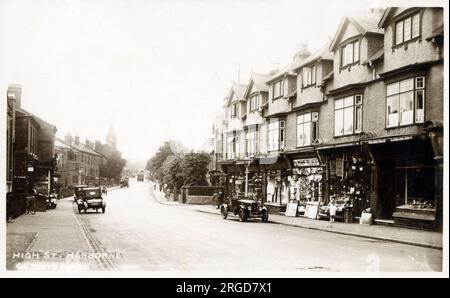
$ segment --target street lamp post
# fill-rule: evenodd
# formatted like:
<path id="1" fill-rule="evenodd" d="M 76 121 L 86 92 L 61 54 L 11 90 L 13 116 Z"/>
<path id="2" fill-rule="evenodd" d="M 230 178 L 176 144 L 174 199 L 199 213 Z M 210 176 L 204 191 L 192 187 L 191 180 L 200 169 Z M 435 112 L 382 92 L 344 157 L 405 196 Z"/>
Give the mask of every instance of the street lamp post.
<path id="1" fill-rule="evenodd" d="M 246 158 L 244 159 L 248 161 L 246 166 L 245 175 L 245 197 L 249 196 L 248 195 L 248 180 L 249 172 L 249 168 L 251 161 L 252 160 L 248 157 L 244 157 Z"/>

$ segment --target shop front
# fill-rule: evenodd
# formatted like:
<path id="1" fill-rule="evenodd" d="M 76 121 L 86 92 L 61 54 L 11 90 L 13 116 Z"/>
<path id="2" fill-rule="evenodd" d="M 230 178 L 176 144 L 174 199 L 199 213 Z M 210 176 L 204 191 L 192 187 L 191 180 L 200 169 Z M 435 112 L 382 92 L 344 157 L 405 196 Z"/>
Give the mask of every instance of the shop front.
<path id="1" fill-rule="evenodd" d="M 439 207 L 442 196 L 439 190 L 442 189 L 442 178 L 439 174 L 439 164 L 436 160 L 431 141 L 425 134 L 421 136 L 412 136 L 407 140 L 385 143 L 370 143 L 370 149 L 375 159 L 377 167 L 377 195 L 376 214 L 377 218 L 393 219 L 395 225 L 422 229 L 435 229 L 439 224 L 437 208 Z"/>
<path id="2" fill-rule="evenodd" d="M 308 216 L 311 212 L 308 210 L 312 208 L 316 210 L 323 201 L 323 171 L 324 167 L 317 156 L 314 151 L 313 151 L 308 154 L 293 154 L 289 155 L 290 162 L 292 167 L 291 173 L 288 177 L 288 186 L 289 184 L 288 198 L 289 202 L 298 206 L 298 214 L 301 216 L 305 216 L 315 218 L 315 216 Z"/>
<path id="3" fill-rule="evenodd" d="M 263 187 L 263 173 L 256 159 L 250 159 L 248 160 L 232 161 L 222 162 L 221 167 L 223 172 L 223 176 L 225 177 L 223 186 L 225 190 L 224 196 L 227 200 L 231 200 L 232 198 L 249 197 L 257 199 L 262 199 Z"/>
<path id="4" fill-rule="evenodd" d="M 289 177 L 293 171 L 290 168 L 289 161 L 286 157 L 277 155 L 279 156 L 260 157 L 259 161 L 262 177 L 262 185 L 264 185 L 262 193 L 265 199 L 265 203 L 270 213 L 274 213 L 285 212 L 287 204 L 289 201 Z"/>
<path id="5" fill-rule="evenodd" d="M 323 158 L 326 167 L 324 175 L 325 183 L 322 204 L 328 204 L 331 199 L 335 201 L 337 205 L 341 207 L 346 206 L 347 209 L 351 209 L 352 217 L 360 217 L 362 211 L 371 207 L 371 198 L 373 195 L 373 161 L 366 147 L 359 145 L 352 145 L 347 147 L 335 148 L 321 148 L 320 153 Z"/>

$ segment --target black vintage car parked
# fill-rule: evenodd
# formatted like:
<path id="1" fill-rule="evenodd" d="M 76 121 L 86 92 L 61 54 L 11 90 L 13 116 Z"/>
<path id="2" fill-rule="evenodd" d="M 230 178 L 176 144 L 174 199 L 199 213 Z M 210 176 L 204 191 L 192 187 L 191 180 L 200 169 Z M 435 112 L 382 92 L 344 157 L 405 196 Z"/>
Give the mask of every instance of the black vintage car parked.
<path id="1" fill-rule="evenodd" d="M 85 184 L 81 185 L 74 186 L 74 201 L 76 202 L 81 191 L 84 189 L 88 187 L 88 185 L 83 185 Z"/>
<path id="2" fill-rule="evenodd" d="M 225 203 L 220 206 L 220 210 L 224 219 L 228 218 L 228 214 L 238 215 L 240 221 L 243 222 L 247 221 L 250 218 L 260 218 L 263 222 L 267 222 L 269 217 L 268 209 L 258 200 L 249 197 L 245 198 L 238 199 L 232 199 L 230 204 Z"/>
<path id="3" fill-rule="evenodd" d="M 122 178 L 120 182 L 120 188 L 125 187 L 129 187 L 129 178 Z"/>
<path id="4" fill-rule="evenodd" d="M 102 189 L 99 187 L 91 187 L 89 188 L 85 188 L 80 191 L 78 197 L 76 201 L 79 213 L 85 212 L 86 214 L 88 209 L 93 209 L 97 212 L 102 209 L 102 213 L 105 213 L 106 207 L 106 201 L 103 195 Z"/>

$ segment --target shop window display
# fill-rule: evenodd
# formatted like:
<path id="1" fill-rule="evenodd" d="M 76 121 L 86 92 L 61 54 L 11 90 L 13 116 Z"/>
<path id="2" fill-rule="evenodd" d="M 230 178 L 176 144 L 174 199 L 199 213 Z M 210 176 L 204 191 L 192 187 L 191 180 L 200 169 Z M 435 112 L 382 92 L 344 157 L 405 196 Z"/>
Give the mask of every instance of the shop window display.
<path id="1" fill-rule="evenodd" d="M 396 200 L 396 207 L 400 206 L 404 208 L 415 209 L 428 209 L 433 210 L 435 209 L 434 190 L 433 186 L 434 184 L 434 169 L 430 167 L 397 167 L 397 180 L 398 182 Z"/>
<path id="2" fill-rule="evenodd" d="M 333 159 L 329 160 L 329 170 L 328 189 L 330 198 L 334 198 L 338 206 L 342 207 L 345 205 L 352 207 L 354 216 L 359 216 L 363 210 L 370 207 L 370 201 L 367 194 L 371 187 L 371 163 L 359 154 L 345 154 L 341 157 L 337 157 Z"/>

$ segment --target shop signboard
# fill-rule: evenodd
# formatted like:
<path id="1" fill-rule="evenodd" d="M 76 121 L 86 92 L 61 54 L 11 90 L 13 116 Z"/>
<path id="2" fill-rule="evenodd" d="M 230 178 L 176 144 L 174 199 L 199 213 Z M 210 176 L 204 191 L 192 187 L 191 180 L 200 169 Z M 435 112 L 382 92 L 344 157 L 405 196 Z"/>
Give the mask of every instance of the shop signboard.
<path id="1" fill-rule="evenodd" d="M 306 158 L 304 159 L 297 159 L 293 160 L 294 166 L 295 167 L 320 167 L 320 164 L 318 159 L 316 158 Z"/>
<path id="2" fill-rule="evenodd" d="M 313 219 L 316 219 L 318 211 L 319 206 L 319 202 L 307 202 L 306 205 L 305 213 L 305 217 Z"/>
<path id="3" fill-rule="evenodd" d="M 296 217 L 297 215 L 298 205 L 298 201 L 294 201 L 287 204 L 285 215 L 286 216 L 292 217 Z"/>

